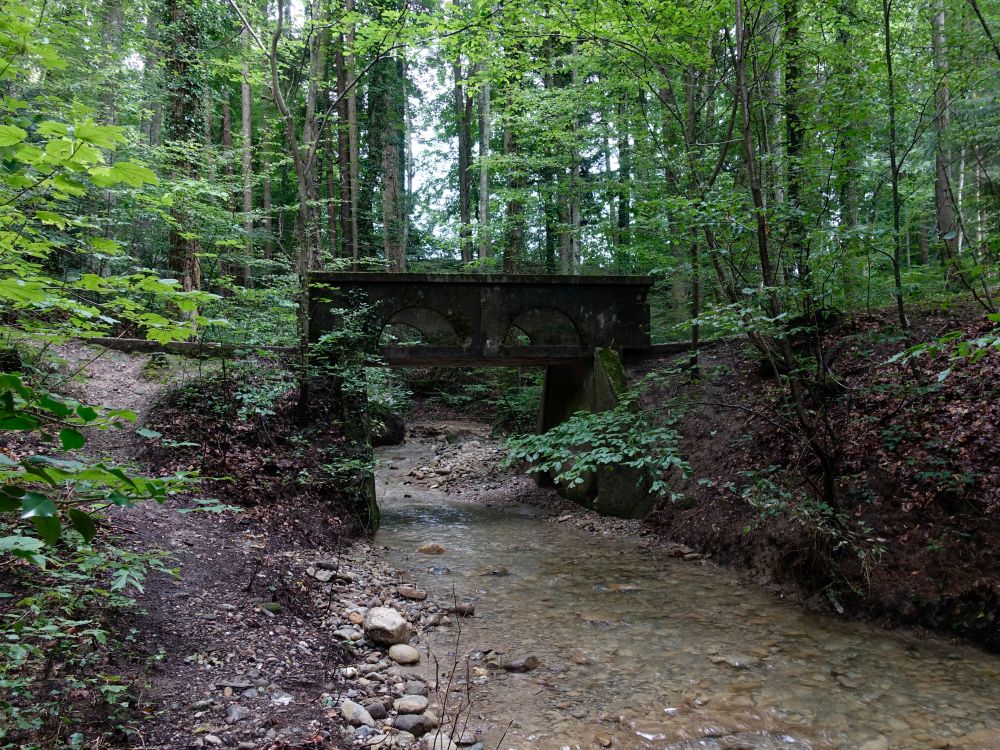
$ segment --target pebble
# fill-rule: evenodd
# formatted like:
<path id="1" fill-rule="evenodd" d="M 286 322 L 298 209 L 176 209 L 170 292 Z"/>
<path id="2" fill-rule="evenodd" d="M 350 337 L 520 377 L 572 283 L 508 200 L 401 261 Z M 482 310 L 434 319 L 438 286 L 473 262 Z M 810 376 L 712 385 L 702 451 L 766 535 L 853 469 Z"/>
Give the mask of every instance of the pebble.
<path id="1" fill-rule="evenodd" d="M 215 746 L 221 746 L 223 743 L 222 739 L 217 736 L 213 734 L 206 734 L 204 737 L 204 741 L 209 744 Z"/>
<path id="2" fill-rule="evenodd" d="M 413 665 L 420 663 L 420 654 L 415 647 L 404 644 L 395 644 L 389 648 L 388 656 L 391 660 L 402 665 Z"/>
<path id="3" fill-rule="evenodd" d="M 427 592 L 423 590 L 410 586 L 400 586 L 396 588 L 397 594 L 404 598 L 416 601 L 424 601 L 427 597 Z"/>
<path id="4" fill-rule="evenodd" d="M 228 707 L 226 719 L 228 723 L 233 723 L 245 720 L 250 717 L 251 713 L 249 709 L 238 704 L 233 704 Z"/>
<path id="5" fill-rule="evenodd" d="M 603 732 L 599 732 L 595 734 L 595 740 L 597 744 L 604 748 L 611 747 L 614 743 L 614 738 L 609 734 Z"/>
<path id="6" fill-rule="evenodd" d="M 373 701 L 365 706 L 365 709 L 374 720 L 379 721 L 387 718 L 388 714 L 384 704 L 380 701 Z"/>
<path id="7" fill-rule="evenodd" d="M 457 750 L 458 746 L 453 743 L 446 733 L 440 732 L 435 732 L 431 734 L 425 734 L 421 739 L 421 746 L 422 750 Z"/>

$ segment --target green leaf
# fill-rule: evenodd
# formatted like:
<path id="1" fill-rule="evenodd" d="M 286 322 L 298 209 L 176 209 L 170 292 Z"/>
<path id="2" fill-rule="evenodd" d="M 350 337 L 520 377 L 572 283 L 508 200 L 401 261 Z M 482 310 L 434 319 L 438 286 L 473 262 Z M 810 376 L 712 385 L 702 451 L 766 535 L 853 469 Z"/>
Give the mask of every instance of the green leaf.
<path id="1" fill-rule="evenodd" d="M 27 136 L 27 132 L 17 126 L 7 125 L 0 125 L 0 147 L 14 145 L 24 140 Z"/>
<path id="2" fill-rule="evenodd" d="M 33 523 L 40 536 L 49 544 L 53 545 L 58 541 L 61 534 L 61 524 L 57 516 L 48 516 L 46 517 L 38 517 L 33 519 Z"/>
<path id="3" fill-rule="evenodd" d="M 27 492 L 21 499 L 22 512 L 21 516 L 23 519 L 34 518 L 42 518 L 55 516 L 58 511 L 56 506 L 48 497 L 35 492 Z"/>
<path id="4" fill-rule="evenodd" d="M 54 212 L 43 210 L 38 210 L 36 213 L 36 218 L 44 224 L 58 227 L 60 229 L 64 229 L 69 221 L 63 216 Z"/>
<path id="5" fill-rule="evenodd" d="M 155 173 L 149 168 L 134 162 L 125 161 L 116 163 L 111 169 L 112 174 L 113 174 L 132 187 L 140 187 L 144 184 L 158 184 L 159 181 Z"/>
<path id="6" fill-rule="evenodd" d="M 97 530 L 94 520 L 90 515 L 76 508 L 71 508 L 68 512 L 69 517 L 75 530 L 79 532 L 84 539 L 88 543 L 96 536 Z"/>
<path id="7" fill-rule="evenodd" d="M 76 430 L 68 428 L 64 428 L 59 432 L 61 444 L 64 450 L 75 450 L 81 448 L 85 445 L 86 441 L 82 433 Z"/>
<path id="8" fill-rule="evenodd" d="M 36 552 L 43 548 L 44 544 L 42 540 L 32 537 L 28 537 L 21 535 L 13 535 L 0 538 L 0 552 L 10 552 L 16 550 L 28 552 Z"/>
<path id="9" fill-rule="evenodd" d="M 37 427 L 39 422 L 33 415 L 23 415 L 15 416 L 0 419 L 0 430 L 31 430 Z"/>
<path id="10" fill-rule="evenodd" d="M 140 428 L 135 431 L 139 435 L 146 438 L 153 439 L 161 437 L 162 433 L 152 430 L 145 428 Z"/>

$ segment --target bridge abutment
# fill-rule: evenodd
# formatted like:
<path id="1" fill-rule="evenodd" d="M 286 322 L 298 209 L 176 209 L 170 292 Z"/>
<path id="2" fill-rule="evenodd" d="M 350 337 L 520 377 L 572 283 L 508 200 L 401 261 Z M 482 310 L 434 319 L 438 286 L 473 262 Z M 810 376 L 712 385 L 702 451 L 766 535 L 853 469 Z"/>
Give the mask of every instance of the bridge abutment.
<path id="1" fill-rule="evenodd" d="M 567 420 L 576 412 L 585 411 L 596 413 L 616 408 L 627 385 L 623 364 L 617 350 L 606 348 L 597 348 L 591 359 L 546 366 L 537 428 L 539 432 L 544 432 Z M 649 480 L 642 472 L 628 467 L 619 466 L 602 468 L 586 476 L 583 483 L 571 487 L 554 482 L 548 473 L 536 475 L 541 486 L 554 486 L 564 497 L 605 515 L 627 518 L 642 518 L 650 511 L 655 500 L 649 490 Z"/>

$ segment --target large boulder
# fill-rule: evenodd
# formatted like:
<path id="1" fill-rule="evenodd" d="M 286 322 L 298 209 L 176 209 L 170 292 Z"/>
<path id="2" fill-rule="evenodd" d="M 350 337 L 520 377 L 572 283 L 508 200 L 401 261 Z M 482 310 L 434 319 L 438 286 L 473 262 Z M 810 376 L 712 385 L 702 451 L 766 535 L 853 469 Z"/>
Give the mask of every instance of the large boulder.
<path id="1" fill-rule="evenodd" d="M 406 644 L 411 636 L 411 627 L 397 610 L 387 607 L 374 607 L 368 611 L 364 619 L 363 626 L 365 637 L 373 642 L 385 645 Z"/>

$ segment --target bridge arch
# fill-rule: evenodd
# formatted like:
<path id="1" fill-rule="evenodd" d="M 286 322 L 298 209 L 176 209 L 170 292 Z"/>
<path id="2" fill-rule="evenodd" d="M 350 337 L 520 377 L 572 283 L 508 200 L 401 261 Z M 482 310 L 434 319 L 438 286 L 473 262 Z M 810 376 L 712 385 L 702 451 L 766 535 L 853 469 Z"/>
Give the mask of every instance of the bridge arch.
<path id="1" fill-rule="evenodd" d="M 512 343 L 511 338 L 519 332 L 528 338 L 531 345 L 550 345 L 583 346 L 585 342 L 578 323 L 568 314 L 554 307 L 548 306 L 538 306 L 520 310 L 509 319 L 504 343 Z"/>
<path id="2" fill-rule="evenodd" d="M 424 306 L 411 306 L 396 310 L 382 318 L 379 339 L 385 334 L 386 330 L 394 326 L 400 326 L 415 330 L 420 333 L 427 344 L 439 346 L 463 346 L 468 345 L 469 341 L 463 341 L 452 321 L 438 310 Z"/>

